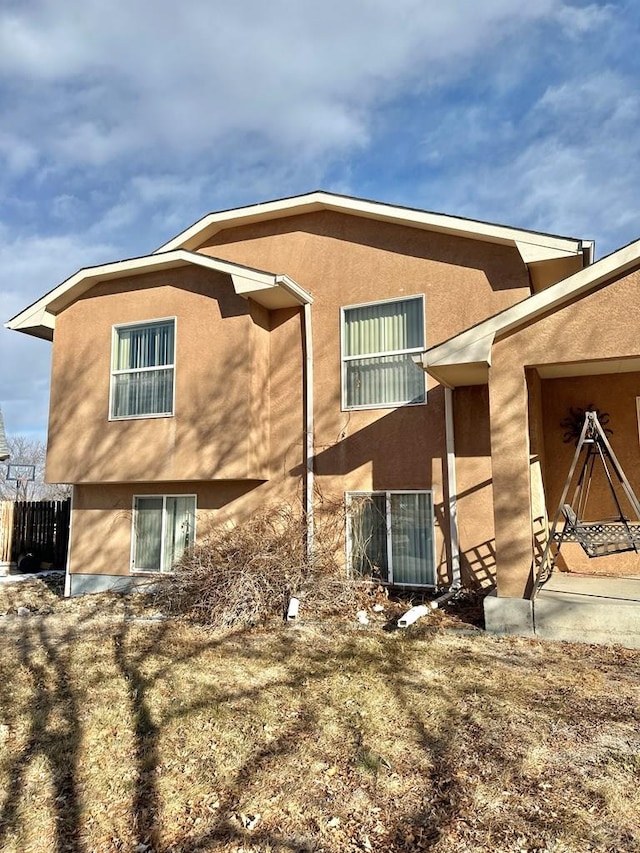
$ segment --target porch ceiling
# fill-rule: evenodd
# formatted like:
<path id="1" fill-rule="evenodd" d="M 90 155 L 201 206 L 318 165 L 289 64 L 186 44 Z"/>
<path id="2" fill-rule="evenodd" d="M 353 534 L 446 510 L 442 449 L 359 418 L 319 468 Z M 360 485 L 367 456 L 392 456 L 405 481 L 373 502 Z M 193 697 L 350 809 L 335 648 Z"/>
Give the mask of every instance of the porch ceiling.
<path id="1" fill-rule="evenodd" d="M 640 372 L 640 356 L 615 359 L 595 360 L 537 365 L 533 365 L 542 379 L 559 378 L 623 373 Z"/>

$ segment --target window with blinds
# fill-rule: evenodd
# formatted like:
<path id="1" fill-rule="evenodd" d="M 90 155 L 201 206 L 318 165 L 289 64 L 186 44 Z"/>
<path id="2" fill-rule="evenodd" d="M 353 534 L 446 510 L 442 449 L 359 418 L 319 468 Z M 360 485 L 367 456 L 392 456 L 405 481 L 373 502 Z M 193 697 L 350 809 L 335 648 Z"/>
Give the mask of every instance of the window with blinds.
<path id="1" fill-rule="evenodd" d="M 423 351 L 425 347 L 424 316 L 424 298 L 420 296 L 410 298 L 342 308 L 342 321 L 343 407 L 348 408 L 387 407 L 425 401 L 425 373 L 413 361 L 412 356 Z"/>
<path id="2" fill-rule="evenodd" d="M 114 328 L 112 356 L 111 404 L 110 411 L 112 419 L 173 415 L 174 400 L 175 338 L 175 319 L 170 319 L 135 325 L 118 326 Z"/>
<path id="3" fill-rule="evenodd" d="M 139 496 L 134 498 L 134 515 L 132 561 L 133 571 L 156 572 L 169 572 L 188 547 L 193 544 L 195 523 L 196 499 L 194 495 L 180 496 L 164 495 L 160 496 Z"/>
<path id="4" fill-rule="evenodd" d="M 385 491 L 347 494 L 348 539 L 349 561 L 352 573 L 357 576 L 370 576 L 394 585 L 419 586 L 436 586 L 433 495 L 431 491 Z"/>

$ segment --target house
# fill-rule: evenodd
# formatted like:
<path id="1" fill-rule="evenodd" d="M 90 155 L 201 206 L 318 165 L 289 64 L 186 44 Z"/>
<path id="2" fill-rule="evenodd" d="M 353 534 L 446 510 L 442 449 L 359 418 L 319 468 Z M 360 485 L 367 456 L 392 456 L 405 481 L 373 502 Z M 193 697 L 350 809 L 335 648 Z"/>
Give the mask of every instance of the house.
<path id="1" fill-rule="evenodd" d="M 119 586 L 166 570 L 207 525 L 239 520 L 275 500 L 301 501 L 306 511 L 308 546 L 313 547 L 313 511 L 319 496 L 338 497 L 346 503 L 345 560 L 354 572 L 374 569 L 391 585 L 440 589 L 462 584 L 497 589 L 487 606 L 487 625 L 498 631 L 535 632 L 535 606 L 531 596 L 535 557 L 546 534 L 572 457 L 559 425 L 571 407 L 594 405 L 610 414 L 617 449 L 632 483 L 640 484 L 636 398 L 640 396 L 640 344 L 637 337 L 639 242 L 594 263 L 592 241 L 540 233 L 321 192 L 208 214 L 150 255 L 82 269 L 9 321 L 7 327 L 53 341 L 47 480 L 74 484 L 68 580 L 70 595 Z M 640 574 L 635 554 L 603 560 L 616 577 Z"/>

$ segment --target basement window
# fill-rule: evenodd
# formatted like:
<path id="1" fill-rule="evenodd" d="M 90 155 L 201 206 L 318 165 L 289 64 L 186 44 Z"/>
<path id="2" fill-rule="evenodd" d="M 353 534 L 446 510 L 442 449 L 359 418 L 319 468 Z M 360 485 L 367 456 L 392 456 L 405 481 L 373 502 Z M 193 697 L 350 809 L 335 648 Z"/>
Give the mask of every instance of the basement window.
<path id="1" fill-rule="evenodd" d="M 185 551 L 194 541 L 196 501 L 195 495 L 161 495 L 159 496 L 135 496 L 134 502 L 132 557 L 132 570 L 144 572 L 169 572 Z"/>
<path id="2" fill-rule="evenodd" d="M 349 566 L 353 576 L 372 576 L 392 585 L 423 586 L 436 586 L 433 496 L 432 491 L 376 491 L 347 493 L 347 541 Z"/>

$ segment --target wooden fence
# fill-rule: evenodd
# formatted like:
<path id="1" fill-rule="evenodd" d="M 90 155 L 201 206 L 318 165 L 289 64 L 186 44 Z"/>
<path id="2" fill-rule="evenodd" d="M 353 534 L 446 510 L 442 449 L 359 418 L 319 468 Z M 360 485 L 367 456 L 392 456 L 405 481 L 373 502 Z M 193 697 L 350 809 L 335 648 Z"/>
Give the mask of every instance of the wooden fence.
<path id="1" fill-rule="evenodd" d="M 50 563 L 56 568 L 65 568 L 70 526 L 70 499 L 62 501 L 0 501 L 0 563 L 17 563 L 19 558 L 26 554 L 32 554 L 37 563 Z"/>

